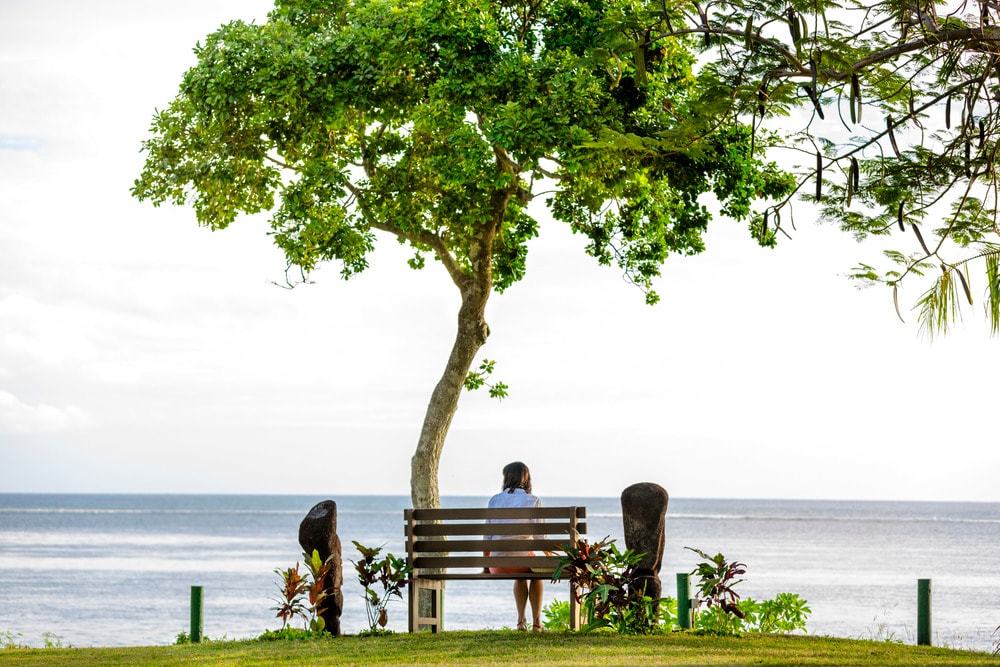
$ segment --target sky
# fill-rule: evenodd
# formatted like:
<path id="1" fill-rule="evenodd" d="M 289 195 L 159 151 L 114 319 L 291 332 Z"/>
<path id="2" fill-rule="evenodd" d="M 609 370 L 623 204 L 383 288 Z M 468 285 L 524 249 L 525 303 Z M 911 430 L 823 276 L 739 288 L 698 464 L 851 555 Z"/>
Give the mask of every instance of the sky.
<path id="1" fill-rule="evenodd" d="M 265 218 L 246 218 L 221 233 L 198 227 L 192 210 L 133 201 L 128 190 L 143 165 L 139 148 L 155 111 L 171 101 L 197 41 L 230 19 L 263 20 L 271 4 L 261 0 L 94 0 L 3 0 L 0 4 L 0 492 L 245 493 L 322 495 L 409 494 L 409 463 L 430 393 L 440 375 L 454 335 L 458 293 L 437 265 L 415 273 L 394 241 L 379 242 L 367 272 L 345 283 L 334 265 L 314 273 L 314 284 L 283 290 L 284 259 L 268 238 Z M 502 403 L 481 392 L 464 394 L 443 453 L 439 484 L 443 495 L 491 495 L 507 461 L 526 461 L 540 496 L 615 496 L 635 481 L 658 482 L 674 497 L 1000 501 L 995 414 L 1000 355 L 977 308 L 950 336 L 929 341 L 917 331 L 913 290 L 901 294 L 905 323 L 897 319 L 888 290 L 860 290 L 843 275 L 860 262 L 877 263 L 879 248 L 860 244 L 799 208 L 793 238 L 774 250 L 759 249 L 737 223 L 714 221 L 702 256 L 670 258 L 655 286 L 663 301 L 651 308 L 637 289 L 583 253 L 583 240 L 546 220 L 528 258 L 527 279 L 491 299 L 487 314 L 492 334 L 480 357 L 496 360 L 495 376 L 511 387 Z"/>

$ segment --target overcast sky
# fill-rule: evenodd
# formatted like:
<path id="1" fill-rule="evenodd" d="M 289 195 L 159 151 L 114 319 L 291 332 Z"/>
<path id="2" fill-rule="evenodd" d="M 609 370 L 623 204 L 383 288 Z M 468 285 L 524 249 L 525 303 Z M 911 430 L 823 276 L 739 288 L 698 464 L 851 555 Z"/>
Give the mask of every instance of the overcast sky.
<path id="1" fill-rule="evenodd" d="M 134 202 L 128 191 L 143 162 L 138 150 L 155 110 L 172 100 L 195 43 L 230 18 L 263 19 L 270 5 L 262 0 L 104 1 L 4 0 L 0 4 L 0 492 L 202 492 L 207 493 L 408 494 L 409 462 L 430 392 L 441 372 L 453 337 L 458 294 L 437 265 L 413 273 L 395 242 L 380 243 L 367 273 L 345 284 L 333 266 L 315 273 L 315 284 L 289 291 L 272 285 L 283 278 L 284 260 L 267 238 L 265 219 L 247 219 L 217 233 L 197 227 L 192 210 Z M 913 313 L 898 321 L 887 290 L 858 291 L 843 275 L 859 261 L 878 262 L 878 252 L 814 222 L 802 207 L 793 239 L 774 252 L 757 248 L 739 226 L 719 219 L 707 237 L 709 251 L 696 258 L 671 258 L 657 284 L 663 302 L 648 308 L 641 293 L 582 253 L 583 242 L 555 223 L 546 223 L 530 254 L 527 279 L 491 301 L 487 315 L 493 333 L 482 355 L 497 361 L 496 376 L 510 385 L 511 397 L 499 403 L 480 393 L 464 395 L 443 454 L 441 493 L 491 495 L 507 461 L 527 462 L 540 495 L 614 496 L 634 481 L 655 481 L 677 497 L 827 498 L 1000 501 L 995 415 L 1000 359 L 977 308 L 953 336 L 931 343 L 919 337 Z M 913 290 L 902 295 L 906 307 L 918 298 Z"/>

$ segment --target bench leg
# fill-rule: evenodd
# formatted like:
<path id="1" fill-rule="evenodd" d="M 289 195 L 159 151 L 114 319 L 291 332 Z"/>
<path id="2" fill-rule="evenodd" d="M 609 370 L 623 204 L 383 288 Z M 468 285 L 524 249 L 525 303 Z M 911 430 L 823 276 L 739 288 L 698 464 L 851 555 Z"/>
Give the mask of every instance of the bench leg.
<path id="1" fill-rule="evenodd" d="M 409 612 L 408 632 L 427 630 L 436 633 L 443 629 L 443 611 L 444 581 L 432 580 L 424 580 L 416 578 L 410 582 L 408 598 Z"/>
<path id="2" fill-rule="evenodd" d="M 569 597 L 570 611 L 570 617 L 569 621 L 571 631 L 579 631 L 581 626 L 581 609 L 579 599 L 579 588 L 570 583 L 570 593 Z"/>

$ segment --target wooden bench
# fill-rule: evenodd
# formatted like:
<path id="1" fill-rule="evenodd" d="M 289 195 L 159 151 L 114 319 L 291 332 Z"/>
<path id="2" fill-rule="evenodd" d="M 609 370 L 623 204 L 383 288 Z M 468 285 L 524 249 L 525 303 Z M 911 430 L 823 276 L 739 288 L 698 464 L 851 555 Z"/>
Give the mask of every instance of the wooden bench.
<path id="1" fill-rule="evenodd" d="M 561 552 L 561 545 L 572 544 L 586 531 L 586 508 L 574 507 L 436 509 L 418 509 L 404 510 L 407 562 L 413 567 L 409 589 L 409 632 L 427 629 L 436 632 L 443 630 L 443 591 L 446 580 L 496 580 L 551 579 L 557 563 L 556 556 L 544 554 Z M 580 612 L 576 591 L 570 590 L 570 626 L 574 631 L 580 627 Z M 532 551 L 536 556 L 485 556 L 483 552 L 507 552 Z M 483 569 L 490 568 L 530 568 L 531 572 L 511 573 L 489 573 Z M 488 539 L 491 535 L 529 536 L 528 539 Z"/>

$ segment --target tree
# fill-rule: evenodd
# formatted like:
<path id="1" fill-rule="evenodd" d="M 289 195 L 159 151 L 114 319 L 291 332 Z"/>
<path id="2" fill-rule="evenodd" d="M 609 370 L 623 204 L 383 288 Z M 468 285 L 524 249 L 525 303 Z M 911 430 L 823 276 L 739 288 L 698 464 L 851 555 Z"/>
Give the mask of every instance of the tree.
<path id="1" fill-rule="evenodd" d="M 987 0 L 956 2 L 947 7 L 931 0 L 887 0 L 873 4 L 824 0 L 792 0 L 778 4 L 751 0 L 662 3 L 663 30 L 651 33 L 643 48 L 697 40 L 702 50 L 700 84 L 732 92 L 721 114 L 732 124 L 751 125 L 758 134 L 755 150 L 774 157 L 780 149 L 796 151 L 804 165 L 794 168 L 799 198 L 815 201 L 821 218 L 860 238 L 899 234 L 906 250 L 885 249 L 886 267 L 860 264 L 851 275 L 864 283 L 889 285 L 900 319 L 899 288 L 915 280 L 925 289 L 915 304 L 921 329 L 931 336 L 945 332 L 961 314 L 960 303 L 977 299 L 970 276 L 974 270 L 985 278 L 982 296 L 993 334 L 1000 332 L 1000 227 L 998 223 L 998 156 L 1000 145 L 1000 6 Z M 788 227 L 794 194 L 766 208 L 762 226 L 754 230 L 762 244 L 773 244 Z"/>
<path id="2" fill-rule="evenodd" d="M 529 241 L 540 232 L 526 205 L 542 195 L 552 217 L 587 237 L 586 251 L 603 265 L 615 264 L 656 303 L 652 283 L 667 255 L 700 253 L 710 213 L 701 195 L 713 193 L 725 215 L 746 222 L 762 239 L 763 216 L 750 210 L 753 199 L 787 197 L 795 186 L 791 178 L 754 155 L 752 127 L 738 123 L 720 125 L 719 98 L 732 95 L 693 74 L 695 57 L 686 38 L 649 42 L 667 27 L 661 7 L 636 0 L 351 0 L 279 0 L 264 25 L 229 22 L 196 47 L 197 64 L 185 74 L 176 99 L 154 117 L 143 169 L 132 194 L 153 203 L 191 204 L 201 224 L 221 230 L 243 213 L 270 211 L 273 241 L 284 251 L 290 270 L 304 277 L 321 262 L 338 259 L 344 279 L 365 269 L 376 232 L 393 236 L 413 250 L 410 266 L 419 270 L 430 255 L 448 274 L 461 295 L 455 340 L 442 376 L 432 393 L 412 461 L 411 495 L 415 507 L 438 506 L 437 470 L 445 437 L 476 356 L 489 334 L 484 311 L 493 291 L 502 292 L 523 277 Z"/>

